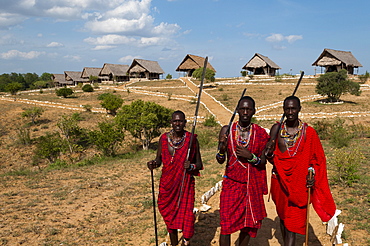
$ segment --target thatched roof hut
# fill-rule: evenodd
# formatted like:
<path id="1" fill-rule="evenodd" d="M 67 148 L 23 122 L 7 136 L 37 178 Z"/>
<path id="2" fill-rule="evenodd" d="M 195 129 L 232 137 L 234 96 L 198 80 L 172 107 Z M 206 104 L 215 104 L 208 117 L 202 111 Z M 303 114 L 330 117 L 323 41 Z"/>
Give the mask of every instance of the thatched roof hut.
<path id="1" fill-rule="evenodd" d="M 129 81 L 129 75 L 128 73 L 129 65 L 117 64 L 111 64 L 105 63 L 99 74 L 101 76 L 108 76 L 108 80 L 111 81 L 120 82 Z"/>
<path id="2" fill-rule="evenodd" d="M 85 79 L 81 77 L 82 72 L 68 71 L 64 71 L 65 79 L 65 80 L 70 82 L 71 85 L 77 85 L 79 83 L 83 83 L 88 82 L 88 79 Z"/>
<path id="3" fill-rule="evenodd" d="M 187 76 L 192 76 L 192 74 L 195 70 L 204 66 L 204 64 L 205 58 L 199 56 L 187 54 L 186 56 L 177 68 L 176 71 L 185 72 L 186 72 Z M 216 73 L 216 71 L 210 63 L 208 62 L 206 67 L 212 70 Z"/>
<path id="4" fill-rule="evenodd" d="M 354 68 L 357 68 L 362 67 L 361 63 L 356 59 L 350 51 L 344 51 L 329 49 L 324 49 L 324 50 L 319 57 L 312 65 L 313 66 L 318 66 L 323 67 L 325 68 L 325 72 L 329 72 L 338 71 L 342 69 L 346 69 L 349 75 L 350 74 L 354 74 Z"/>
<path id="5" fill-rule="evenodd" d="M 65 74 L 52 74 L 52 80 L 54 84 L 55 87 L 60 87 L 69 85 L 73 85 L 73 82 L 71 81 L 66 81 L 65 76 Z"/>
<path id="6" fill-rule="evenodd" d="M 101 68 L 87 67 L 85 67 L 82 72 L 81 77 L 85 79 L 90 80 L 90 77 L 93 76 L 98 78 L 96 82 L 100 82 L 103 81 L 108 80 L 108 76 L 101 76 L 99 75 L 101 70 Z"/>
<path id="7" fill-rule="evenodd" d="M 254 53 L 256 54 L 248 61 L 246 65 L 244 65 L 242 69 L 253 72 L 254 75 L 262 75 L 275 76 L 277 70 L 281 69 L 280 67 L 269 58 L 258 53 Z"/>
<path id="8" fill-rule="evenodd" d="M 134 59 L 128 70 L 129 73 L 131 77 L 139 78 L 154 79 L 159 79 L 159 76 L 164 73 L 163 69 L 162 69 L 158 63 L 158 62 L 154 61 L 139 59 Z"/>

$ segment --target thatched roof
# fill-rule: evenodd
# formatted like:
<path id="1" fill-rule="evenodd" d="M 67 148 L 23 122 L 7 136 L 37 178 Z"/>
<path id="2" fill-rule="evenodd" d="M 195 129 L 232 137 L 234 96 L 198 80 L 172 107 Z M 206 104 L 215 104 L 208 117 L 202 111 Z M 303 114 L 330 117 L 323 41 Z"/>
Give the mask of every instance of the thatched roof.
<path id="1" fill-rule="evenodd" d="M 104 76 L 104 75 L 108 75 L 112 74 L 114 76 L 127 76 L 127 74 L 129 67 L 128 65 L 118 64 L 111 64 L 105 63 L 102 69 L 101 70 L 99 75 Z"/>
<path id="2" fill-rule="evenodd" d="M 68 71 L 64 71 L 65 76 L 65 80 L 67 81 L 82 82 L 87 82 L 88 80 L 89 79 L 85 79 L 81 77 L 82 72 Z"/>
<path id="3" fill-rule="evenodd" d="M 280 67 L 269 58 L 258 53 L 255 53 L 255 54 L 247 63 L 242 69 L 253 68 L 270 67 L 276 69 L 281 69 Z"/>
<path id="4" fill-rule="evenodd" d="M 182 71 L 195 70 L 204 66 L 204 64 L 205 58 L 199 56 L 187 54 L 186 56 L 177 68 L 176 71 Z M 207 65 L 207 69 L 208 68 L 216 72 L 216 71 L 210 63 L 208 61 Z"/>
<path id="5" fill-rule="evenodd" d="M 324 49 L 324 50 L 319 57 L 312 65 L 313 66 L 326 66 L 339 65 L 343 63 L 347 66 L 358 67 L 362 67 L 361 63 L 358 62 L 358 61 L 353 55 L 350 51 L 344 51 L 329 49 Z"/>
<path id="6" fill-rule="evenodd" d="M 163 70 L 158 63 L 159 62 L 154 61 L 139 59 L 134 59 L 128 70 L 129 70 L 129 73 L 144 72 L 154 73 L 159 74 L 163 74 L 164 72 Z"/>
<path id="7" fill-rule="evenodd" d="M 65 74 L 52 74 L 52 79 L 54 83 L 61 85 L 72 85 L 75 83 L 72 81 L 67 81 L 65 77 Z"/>

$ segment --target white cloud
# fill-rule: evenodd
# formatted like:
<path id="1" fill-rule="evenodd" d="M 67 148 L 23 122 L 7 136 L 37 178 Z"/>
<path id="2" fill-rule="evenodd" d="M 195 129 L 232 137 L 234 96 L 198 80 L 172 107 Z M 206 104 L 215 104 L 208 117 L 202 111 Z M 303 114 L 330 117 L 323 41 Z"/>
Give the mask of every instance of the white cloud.
<path id="1" fill-rule="evenodd" d="M 61 43 L 56 42 L 52 42 L 48 44 L 47 47 L 62 47 L 65 46 Z"/>
<path id="2" fill-rule="evenodd" d="M 303 36 L 301 35 L 293 35 L 285 36 L 281 34 L 272 34 L 266 38 L 266 41 L 270 42 L 275 43 L 286 41 L 289 43 L 292 43 L 298 40 L 303 39 Z"/>
<path id="3" fill-rule="evenodd" d="M 134 60 L 132 59 L 138 59 L 143 58 L 139 56 L 135 56 L 135 57 L 130 55 L 126 55 L 128 56 L 122 57 L 118 60 L 120 63 L 132 64 L 130 63 Z"/>
<path id="4" fill-rule="evenodd" d="M 81 61 L 81 57 L 77 55 L 67 55 L 65 56 L 64 57 L 64 58 L 72 61 Z"/>
<path id="5" fill-rule="evenodd" d="M 27 52 L 23 52 L 16 50 L 9 50 L 8 52 L 2 53 L 0 55 L 1 58 L 4 59 L 15 59 L 19 58 L 25 60 L 29 60 L 37 58 L 41 55 L 47 54 L 44 52 L 33 51 Z"/>
<path id="6" fill-rule="evenodd" d="M 7 13 L 0 13 L 0 29 L 4 29 L 10 27 L 10 26 L 14 26 L 23 22 L 26 18 L 22 16 L 17 14 Z"/>
<path id="7" fill-rule="evenodd" d="M 105 50 L 114 48 L 117 46 L 105 45 L 99 45 L 95 47 L 91 50 Z"/>
<path id="8" fill-rule="evenodd" d="M 128 44 L 132 42 L 134 42 L 137 40 L 134 38 L 129 38 L 124 36 L 118 35 L 105 35 L 100 37 L 94 38 L 90 37 L 85 39 L 84 41 L 90 44 L 95 45 L 115 45 Z"/>

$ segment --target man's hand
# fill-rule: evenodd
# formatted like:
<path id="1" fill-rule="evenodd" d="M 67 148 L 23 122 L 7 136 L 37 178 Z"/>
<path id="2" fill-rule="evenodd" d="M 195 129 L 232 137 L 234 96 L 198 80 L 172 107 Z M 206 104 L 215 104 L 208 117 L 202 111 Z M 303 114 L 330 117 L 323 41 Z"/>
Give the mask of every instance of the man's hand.
<path id="1" fill-rule="evenodd" d="M 266 145 L 265 152 L 265 156 L 268 158 L 272 158 L 273 156 L 273 155 L 275 148 L 275 140 L 270 140 Z"/>
<path id="2" fill-rule="evenodd" d="M 184 162 L 184 169 L 188 169 L 189 168 L 191 163 L 189 162 L 191 161 L 187 160 Z"/>
<path id="3" fill-rule="evenodd" d="M 241 146 L 237 146 L 236 150 L 236 154 L 238 158 L 238 159 L 243 158 L 247 160 L 249 160 L 253 158 L 253 155 L 252 154 L 248 149 Z"/>
<path id="4" fill-rule="evenodd" d="M 155 168 L 159 167 L 159 166 L 155 160 L 153 160 L 148 162 L 147 163 L 148 169 L 151 170 L 155 169 Z"/>
<path id="5" fill-rule="evenodd" d="M 312 188 L 314 185 L 315 183 L 314 172 L 313 170 L 310 176 L 310 172 L 306 177 L 306 187 L 308 188 Z"/>

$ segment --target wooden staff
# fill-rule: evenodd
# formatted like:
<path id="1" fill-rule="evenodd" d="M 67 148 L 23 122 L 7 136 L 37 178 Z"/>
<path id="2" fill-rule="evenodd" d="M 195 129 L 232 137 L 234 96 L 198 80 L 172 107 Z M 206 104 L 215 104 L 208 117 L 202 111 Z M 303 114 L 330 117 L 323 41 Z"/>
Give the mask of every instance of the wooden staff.
<path id="1" fill-rule="evenodd" d="M 151 175 L 152 187 L 152 191 L 153 207 L 154 220 L 155 232 L 155 238 L 156 246 L 158 246 L 158 238 L 157 227 L 156 210 L 155 200 L 154 185 L 154 180 L 153 171 L 151 168 Z"/>
<path id="2" fill-rule="evenodd" d="M 308 187 L 308 200 L 307 205 L 306 222 L 306 229 L 305 242 L 305 246 L 308 246 L 308 239 L 309 223 L 309 213 L 310 207 L 311 191 L 311 187 Z M 312 180 L 314 174 L 314 170 L 313 167 L 310 167 L 308 168 L 309 180 Z"/>
<path id="3" fill-rule="evenodd" d="M 199 90 L 196 108 L 194 116 L 193 124 L 191 134 L 189 145 L 187 153 L 187 157 L 186 160 L 189 160 L 193 140 L 194 136 L 195 129 L 197 121 L 198 113 L 201 100 L 201 96 L 203 88 L 204 81 L 206 70 L 207 65 L 208 61 L 208 57 L 206 57 L 204 63 L 201 80 L 199 88 Z M 177 207 L 179 207 L 183 191 L 183 189 L 186 173 L 186 169 L 184 169 L 180 191 L 180 194 L 178 199 L 178 203 Z"/>
<path id="4" fill-rule="evenodd" d="M 227 137 L 230 131 L 231 127 L 231 126 L 235 117 L 238 107 L 238 104 L 237 104 L 232 116 L 229 122 L 228 127 L 228 128 L 225 134 L 226 134 Z M 244 95 L 246 91 L 246 89 L 245 87 L 240 98 L 241 99 Z"/>

